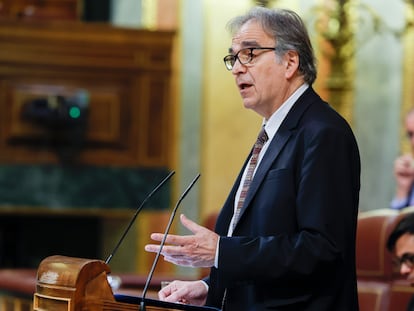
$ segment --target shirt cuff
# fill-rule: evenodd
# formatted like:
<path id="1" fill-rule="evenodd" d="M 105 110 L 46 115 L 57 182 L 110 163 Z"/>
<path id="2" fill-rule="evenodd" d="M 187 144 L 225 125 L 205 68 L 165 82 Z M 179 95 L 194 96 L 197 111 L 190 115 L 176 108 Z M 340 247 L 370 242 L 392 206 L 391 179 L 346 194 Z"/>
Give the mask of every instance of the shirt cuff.
<path id="1" fill-rule="evenodd" d="M 209 286 L 204 280 L 200 280 L 200 282 L 202 282 L 206 288 L 208 293 L 209 289 Z"/>
<path id="2" fill-rule="evenodd" d="M 217 242 L 216 249 L 214 264 L 214 267 L 217 268 L 218 268 L 218 261 L 219 253 L 219 249 L 220 237 Z"/>
<path id="3" fill-rule="evenodd" d="M 407 198 L 401 198 L 403 199 L 398 198 L 394 198 L 391 202 L 390 204 L 390 208 L 392 209 L 399 210 L 404 208 L 407 207 Z"/>

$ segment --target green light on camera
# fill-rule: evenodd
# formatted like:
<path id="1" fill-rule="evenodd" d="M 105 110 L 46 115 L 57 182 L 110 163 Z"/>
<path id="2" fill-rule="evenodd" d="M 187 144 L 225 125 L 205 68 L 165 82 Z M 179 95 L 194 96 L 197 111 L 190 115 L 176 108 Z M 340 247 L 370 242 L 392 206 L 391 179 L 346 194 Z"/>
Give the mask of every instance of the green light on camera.
<path id="1" fill-rule="evenodd" d="M 69 110 L 69 116 L 74 119 L 76 119 L 80 117 L 81 112 L 79 108 L 80 107 L 71 107 Z"/>

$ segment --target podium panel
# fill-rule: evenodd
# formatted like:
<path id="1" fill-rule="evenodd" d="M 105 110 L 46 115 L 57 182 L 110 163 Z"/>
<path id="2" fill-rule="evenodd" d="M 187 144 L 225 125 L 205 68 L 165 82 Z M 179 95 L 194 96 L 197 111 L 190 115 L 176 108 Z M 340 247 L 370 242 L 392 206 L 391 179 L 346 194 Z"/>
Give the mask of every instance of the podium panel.
<path id="1" fill-rule="evenodd" d="M 33 300 L 33 311 L 118 311 L 141 310 L 142 297 L 138 297 L 123 295 L 114 295 L 107 278 L 110 271 L 109 266 L 104 262 L 100 260 L 77 258 L 56 255 L 45 258 L 40 264 L 37 272 L 36 283 L 36 290 Z M 170 303 L 152 299 L 145 299 L 143 304 L 145 311 L 177 311 L 181 310 L 192 311 L 219 311 L 218 309 L 209 307 L 203 307 L 174 303 Z"/>

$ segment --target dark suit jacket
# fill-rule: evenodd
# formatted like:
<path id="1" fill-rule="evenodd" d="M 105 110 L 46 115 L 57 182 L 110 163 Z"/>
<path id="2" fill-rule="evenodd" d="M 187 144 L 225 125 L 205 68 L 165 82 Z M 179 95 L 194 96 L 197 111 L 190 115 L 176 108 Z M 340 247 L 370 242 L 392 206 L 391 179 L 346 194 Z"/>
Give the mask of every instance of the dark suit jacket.
<path id="1" fill-rule="evenodd" d="M 414 311 L 414 297 L 412 297 L 409 302 L 407 306 L 407 311 Z"/>
<path id="2" fill-rule="evenodd" d="M 235 194 L 239 185 L 242 173 L 238 177 L 217 219 L 216 231 L 220 236 L 218 269 L 212 267 L 210 275 L 206 280 L 209 285 L 207 305 L 221 307 L 224 289 L 228 288 L 224 305 L 226 311 L 263 310 L 358 311 L 355 263 L 355 242 L 360 182 L 360 161 L 358 148 L 353 133 L 345 120 L 325 103 L 310 86 L 295 103 L 272 140 L 251 184 L 240 218 L 232 237 L 225 237 L 233 212 Z"/>

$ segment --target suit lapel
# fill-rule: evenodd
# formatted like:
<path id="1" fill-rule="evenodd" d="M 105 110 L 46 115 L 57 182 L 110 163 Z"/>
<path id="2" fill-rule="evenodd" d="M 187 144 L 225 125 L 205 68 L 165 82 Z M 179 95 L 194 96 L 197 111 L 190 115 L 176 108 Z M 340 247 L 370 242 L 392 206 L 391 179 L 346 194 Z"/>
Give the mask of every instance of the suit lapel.
<path id="1" fill-rule="evenodd" d="M 242 218 L 245 211 L 249 207 L 252 200 L 263 181 L 273 163 L 278 157 L 281 151 L 290 138 L 293 132 L 297 127 L 301 117 L 307 109 L 319 97 L 310 86 L 302 95 L 293 106 L 282 123 L 272 140 L 258 167 L 249 189 L 243 206 L 240 212 L 239 220 Z M 240 182 L 240 175 L 238 179 L 237 186 Z M 247 160 L 242 170 L 243 171 L 246 165 Z M 249 156 L 250 158 L 251 152 Z"/>
<path id="2" fill-rule="evenodd" d="M 291 135 L 291 130 L 284 131 L 280 131 L 280 128 L 273 138 L 269 146 L 258 167 L 249 189 L 243 206 L 240 212 L 240 219 L 245 211 L 250 205 L 251 201 L 256 193 L 259 187 L 262 183 L 264 179 L 272 164 L 278 156 L 281 151 L 283 147 L 289 139 Z"/>

